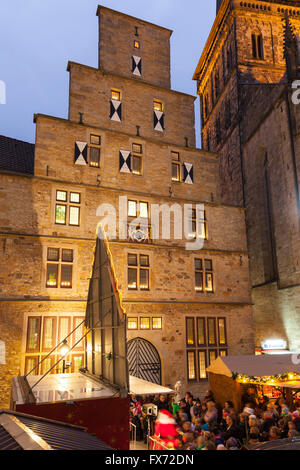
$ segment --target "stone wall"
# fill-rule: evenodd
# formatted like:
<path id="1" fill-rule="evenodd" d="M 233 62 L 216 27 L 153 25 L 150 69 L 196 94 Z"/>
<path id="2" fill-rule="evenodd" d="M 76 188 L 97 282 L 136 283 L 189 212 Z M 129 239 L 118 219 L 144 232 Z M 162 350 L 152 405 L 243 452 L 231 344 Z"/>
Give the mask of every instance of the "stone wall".
<path id="1" fill-rule="evenodd" d="M 142 58 L 142 75 L 141 79 L 150 83 L 170 89 L 170 38 L 172 31 L 133 17 L 99 6 L 97 14 L 99 17 L 99 68 L 108 72 L 133 78 L 131 58 L 134 55 Z M 134 41 L 139 41 L 139 48 L 134 48 Z"/>

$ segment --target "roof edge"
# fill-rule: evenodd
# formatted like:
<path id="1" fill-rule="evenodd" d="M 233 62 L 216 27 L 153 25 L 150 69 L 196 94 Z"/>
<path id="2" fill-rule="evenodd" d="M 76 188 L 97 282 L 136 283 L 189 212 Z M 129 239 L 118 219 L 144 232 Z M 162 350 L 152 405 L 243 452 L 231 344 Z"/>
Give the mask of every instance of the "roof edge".
<path id="1" fill-rule="evenodd" d="M 109 11 L 119 15 L 125 17 L 138 21 L 142 23 L 150 25 L 162 30 L 168 31 L 170 33 L 170 37 L 173 33 L 173 30 L 170 29 L 142 19 L 140 18 L 135 17 L 119 11 L 106 7 L 102 5 L 98 5 L 96 13 L 96 16 L 100 16 L 100 11 L 102 10 L 100 9 Z"/>

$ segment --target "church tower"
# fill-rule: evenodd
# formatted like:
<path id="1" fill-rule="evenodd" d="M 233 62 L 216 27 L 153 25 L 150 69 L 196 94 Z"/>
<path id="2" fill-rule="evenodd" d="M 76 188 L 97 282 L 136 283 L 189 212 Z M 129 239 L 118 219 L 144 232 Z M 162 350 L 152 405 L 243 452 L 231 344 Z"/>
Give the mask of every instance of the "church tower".
<path id="1" fill-rule="evenodd" d="M 300 1 L 284 0 L 246 2 L 238 0 L 217 1 L 217 15 L 194 75 L 201 101 L 201 132 L 203 148 L 220 154 L 221 199 L 225 203 L 246 207 L 247 236 L 250 260 L 250 268 L 256 325 L 256 346 L 269 337 L 283 338 L 292 350 L 300 347 L 299 323 L 300 319 L 298 308 L 300 292 L 299 178 L 299 160 L 300 150 L 298 142 L 299 124 L 299 109 L 291 101 L 291 82 L 299 77 L 298 63 L 299 57 L 297 38 L 300 32 Z"/>

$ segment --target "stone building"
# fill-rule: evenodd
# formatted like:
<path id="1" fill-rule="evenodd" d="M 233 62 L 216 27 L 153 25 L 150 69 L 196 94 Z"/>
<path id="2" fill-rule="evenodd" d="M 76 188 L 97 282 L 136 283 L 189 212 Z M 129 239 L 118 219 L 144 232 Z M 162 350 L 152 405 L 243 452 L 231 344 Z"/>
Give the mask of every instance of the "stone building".
<path id="1" fill-rule="evenodd" d="M 299 77 L 300 53 L 298 43 L 300 31 L 300 1 L 284 0 L 246 2 L 238 0 L 225 0 L 217 2 L 217 16 L 194 75 L 201 100 L 202 140 L 203 149 L 220 153 L 221 202 L 245 207 L 255 329 L 255 344 L 257 348 L 270 339 L 286 341 L 288 350 L 296 351 L 300 350 L 300 275 L 299 188 L 300 151 L 299 142 L 299 106 L 294 105 L 291 98 L 293 90 L 292 82 Z"/>
<path id="2" fill-rule="evenodd" d="M 8 402 L 11 377 L 35 368 L 34 373 L 43 373 L 55 361 L 54 356 L 40 369 L 37 361 L 79 324 L 84 317 L 97 228 L 103 207 L 116 207 L 118 229 L 115 238 L 110 238 L 109 244 L 128 321 L 128 356 L 130 374 L 173 387 L 177 380 L 182 380 L 183 390 L 189 389 L 198 394 L 207 386 L 205 367 L 219 354 L 248 354 L 254 352 L 253 325 L 244 208 L 220 202 L 219 158 L 217 154 L 195 148 L 194 97 L 170 89 L 170 30 L 114 11 L 104 7 L 99 7 L 99 69 L 71 62 L 67 65 L 70 76 L 69 115 L 67 120 L 39 114 L 35 115 L 36 131 L 36 146 L 2 137 L 0 141 L 0 249 L 0 338 L 5 349 L 5 360 L 0 361 L 0 401 L 3 408 Z M 188 205 L 190 243 L 203 242 L 203 248 L 186 249 L 187 240 L 174 235 L 154 237 L 153 203 L 181 210 Z M 139 216 L 139 224 L 121 236 L 118 209 L 121 201 L 129 221 Z M 84 363 L 84 345 L 82 341 L 69 355 L 71 365 L 66 372 L 78 370 Z M 68 340 L 71 347 L 81 338 L 82 330 L 80 326 Z M 175 212 L 170 211 L 170 220 L 175 222 Z"/>

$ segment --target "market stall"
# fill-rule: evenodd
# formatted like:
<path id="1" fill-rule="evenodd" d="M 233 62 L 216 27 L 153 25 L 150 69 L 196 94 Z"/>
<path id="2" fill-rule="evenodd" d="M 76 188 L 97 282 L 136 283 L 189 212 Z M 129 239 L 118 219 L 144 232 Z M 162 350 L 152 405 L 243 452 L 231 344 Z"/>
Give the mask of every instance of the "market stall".
<path id="1" fill-rule="evenodd" d="M 300 391 L 300 356 L 289 354 L 283 354 L 281 355 L 260 355 L 234 356 L 218 357 L 207 369 L 209 377 L 210 387 L 214 394 L 216 402 L 222 405 L 228 400 L 232 401 L 236 410 L 240 410 L 242 405 L 242 397 L 247 388 L 252 387 L 256 389 L 257 396 L 267 396 L 271 401 L 283 397 L 291 407 L 295 397 Z"/>

